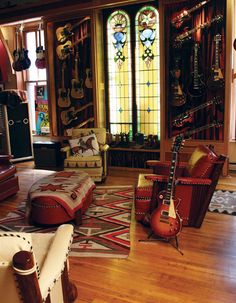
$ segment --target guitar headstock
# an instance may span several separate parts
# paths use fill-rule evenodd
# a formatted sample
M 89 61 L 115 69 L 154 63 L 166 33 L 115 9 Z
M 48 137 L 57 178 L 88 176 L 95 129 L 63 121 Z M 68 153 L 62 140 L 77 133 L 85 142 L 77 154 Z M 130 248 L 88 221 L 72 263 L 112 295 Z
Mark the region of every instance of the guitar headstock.
M 213 103 L 217 105 L 217 104 L 221 104 L 222 102 L 222 98 L 219 96 L 215 96 L 213 99 Z
M 218 15 L 211 20 L 209 25 L 212 23 L 216 23 L 214 22 L 219 23 L 223 21 L 223 15 L 220 14 Z
M 221 35 L 220 34 L 216 34 L 214 37 L 214 41 L 217 42 L 221 41 Z
M 183 146 L 184 144 L 184 136 L 181 134 L 180 134 L 175 137 L 174 138 L 172 146 L 172 152 L 178 153 Z

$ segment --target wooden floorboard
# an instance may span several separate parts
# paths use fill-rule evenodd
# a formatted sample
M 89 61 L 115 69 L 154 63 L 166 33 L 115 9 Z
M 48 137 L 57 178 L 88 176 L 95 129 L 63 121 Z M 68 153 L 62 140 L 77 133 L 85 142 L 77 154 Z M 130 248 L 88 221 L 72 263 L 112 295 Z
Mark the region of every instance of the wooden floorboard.
M 236 229 L 236 216 L 208 212 L 200 229 L 184 227 L 179 238 L 181 248 L 184 254 L 183 256 L 169 244 L 158 242 L 139 242 L 140 238 L 145 240 L 150 230 L 135 222 L 133 212 L 131 227 L 131 249 L 129 257 L 125 259 L 93 258 L 70 258 L 70 277 L 76 283 L 78 290 L 78 303 L 140 303 L 192 303 L 234 303 L 236 298 L 236 243 L 235 239 Z M 4 217 L 8 212 L 16 208 L 20 201 L 26 198 L 28 190 L 33 182 L 53 171 L 35 169 L 32 161 L 17 164 L 18 173 L 20 184 L 20 193 L 0 203 L 0 218 Z M 123 171 L 112 169 L 104 185 L 136 185 L 139 171 Z M 235 177 L 229 176 L 220 180 L 218 188 L 225 189 L 236 189 Z

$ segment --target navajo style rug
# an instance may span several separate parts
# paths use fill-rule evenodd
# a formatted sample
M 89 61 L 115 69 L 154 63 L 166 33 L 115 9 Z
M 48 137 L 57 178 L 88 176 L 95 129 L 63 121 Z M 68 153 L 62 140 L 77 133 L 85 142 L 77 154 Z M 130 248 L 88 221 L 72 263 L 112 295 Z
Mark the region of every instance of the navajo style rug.
M 216 190 L 214 193 L 209 206 L 209 211 L 214 212 L 224 213 L 225 214 L 236 215 L 236 191 L 232 191 Z
M 78 227 L 74 225 L 74 238 L 70 254 L 71 256 L 86 257 L 100 257 L 123 258 L 128 257 L 130 249 L 130 231 L 131 213 L 133 202 L 133 195 L 134 191 L 132 186 L 119 186 L 115 187 L 103 186 L 98 186 L 94 191 L 93 198 L 93 202 L 83 216 L 82 225 Z M 9 213 L 7 217 L 0 220 L 0 230 L 7 231 L 36 232 L 43 232 L 41 233 L 54 232 L 58 226 L 43 227 L 41 226 L 33 226 L 29 225 L 25 216 L 25 209 L 26 201 L 20 204 L 20 205 L 16 211 Z

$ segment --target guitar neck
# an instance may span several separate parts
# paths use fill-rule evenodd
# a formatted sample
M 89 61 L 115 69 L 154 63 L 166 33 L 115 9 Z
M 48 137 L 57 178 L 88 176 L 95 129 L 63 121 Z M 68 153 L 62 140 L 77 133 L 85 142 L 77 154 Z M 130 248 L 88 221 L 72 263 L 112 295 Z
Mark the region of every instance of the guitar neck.
M 177 163 L 178 158 L 178 154 L 177 152 L 173 152 L 172 157 L 170 172 L 167 186 L 165 198 L 165 202 L 166 204 L 170 204 L 170 202 L 173 196 L 174 183 L 175 179 L 175 174 Z
M 213 122 L 213 123 L 206 125 L 190 131 L 188 131 L 182 134 L 183 138 L 188 139 L 194 134 L 201 131 L 217 126 L 218 127 L 223 125 L 223 123 L 221 122 Z
M 218 22 L 222 21 L 223 17 L 222 15 L 218 15 L 210 21 L 208 21 L 199 25 L 192 29 L 183 33 L 183 34 L 178 35 L 175 39 L 176 42 L 180 42 L 184 40 L 189 38 L 190 35 L 194 33 L 200 29 L 202 29 L 211 25 L 212 23 L 217 22 Z
M 215 43 L 215 68 L 218 69 L 219 69 L 219 40 L 216 40 Z
M 202 104 L 183 113 L 175 117 L 174 121 L 182 118 L 187 115 L 191 114 L 209 106 L 212 104 L 216 103 L 220 103 L 223 101 L 216 97 L 212 98 L 214 99 L 208 101 L 208 102 Z
M 190 14 L 198 9 L 202 6 L 208 3 L 210 0 L 205 0 L 207 1 L 203 1 L 198 4 L 192 8 L 187 11 L 188 13 L 189 14 Z
M 195 44 L 194 49 L 194 69 L 193 73 L 194 81 L 193 80 L 194 87 L 198 87 L 198 46 L 199 45 Z
M 65 67 L 62 67 L 62 89 L 65 89 L 65 84 L 64 77 L 65 71 Z

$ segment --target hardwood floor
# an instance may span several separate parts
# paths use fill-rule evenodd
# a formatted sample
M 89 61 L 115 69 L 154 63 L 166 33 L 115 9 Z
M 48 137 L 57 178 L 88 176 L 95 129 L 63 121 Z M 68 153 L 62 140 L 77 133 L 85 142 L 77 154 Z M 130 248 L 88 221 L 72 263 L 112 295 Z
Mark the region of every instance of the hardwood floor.
M 184 254 L 183 256 L 169 244 L 158 242 L 142 242 L 138 240 L 146 238 L 149 230 L 136 223 L 132 213 L 131 236 L 131 249 L 129 257 L 125 259 L 93 258 L 70 258 L 70 277 L 76 283 L 78 290 L 78 303 L 135 303 L 184 303 L 234 303 L 236 296 L 236 243 L 235 239 L 236 229 L 236 216 L 213 213 L 208 212 L 200 229 L 184 227 L 179 238 L 181 248 Z M 26 198 L 28 190 L 32 183 L 53 171 L 33 169 L 33 162 L 17 163 L 20 186 L 20 191 L 17 195 L 6 200 L 0 204 L 0 217 L 4 217 L 8 212 L 15 208 L 22 199 Z M 119 170 L 110 170 L 110 174 L 104 184 L 109 185 L 119 185 L 136 184 L 139 171 Z M 236 189 L 236 178 L 229 176 L 220 180 L 218 188 L 227 189 Z

